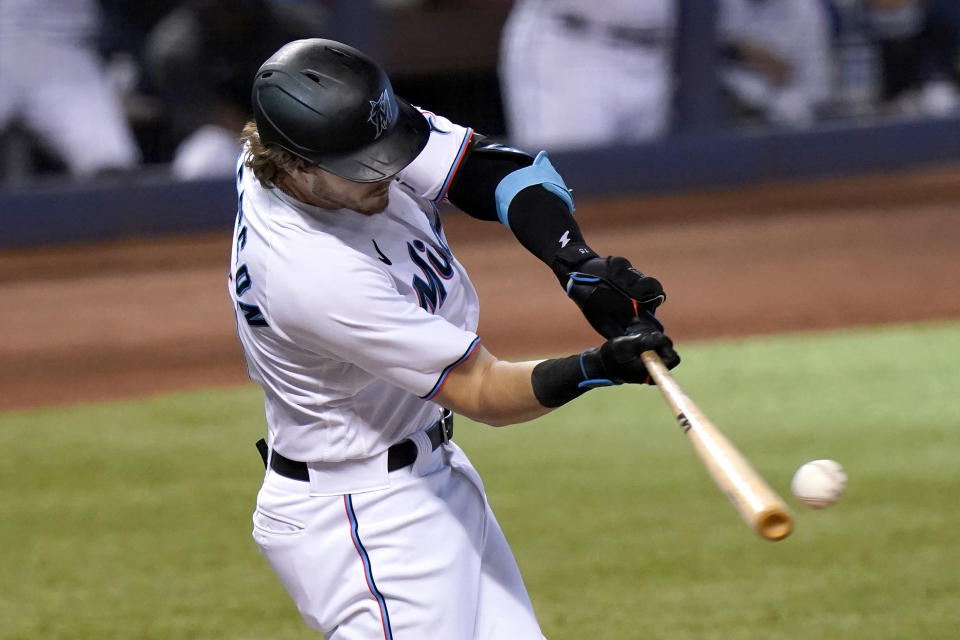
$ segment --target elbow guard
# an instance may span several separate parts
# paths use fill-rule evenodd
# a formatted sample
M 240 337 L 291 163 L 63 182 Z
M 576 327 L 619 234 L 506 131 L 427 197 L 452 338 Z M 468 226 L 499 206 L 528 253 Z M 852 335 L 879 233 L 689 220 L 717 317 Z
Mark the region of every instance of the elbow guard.
M 520 192 L 528 187 L 538 185 L 560 198 L 567 206 L 571 214 L 575 211 L 572 197 L 562 178 L 552 165 L 545 151 L 540 151 L 531 165 L 514 171 L 506 175 L 498 184 L 495 191 L 496 207 L 498 218 L 503 225 L 510 229 L 508 214 L 511 202 Z

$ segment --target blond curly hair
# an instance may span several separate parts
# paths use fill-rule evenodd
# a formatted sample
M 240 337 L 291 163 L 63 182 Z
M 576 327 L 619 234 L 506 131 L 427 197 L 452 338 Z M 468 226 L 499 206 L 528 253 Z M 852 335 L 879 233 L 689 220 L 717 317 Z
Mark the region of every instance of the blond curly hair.
M 270 146 L 262 144 L 255 120 L 246 122 L 241 134 L 241 140 L 244 150 L 244 166 L 252 170 L 258 181 L 266 188 L 283 188 L 286 177 L 296 170 L 307 170 L 313 166 L 308 161 L 293 154 L 288 151 L 277 146 Z

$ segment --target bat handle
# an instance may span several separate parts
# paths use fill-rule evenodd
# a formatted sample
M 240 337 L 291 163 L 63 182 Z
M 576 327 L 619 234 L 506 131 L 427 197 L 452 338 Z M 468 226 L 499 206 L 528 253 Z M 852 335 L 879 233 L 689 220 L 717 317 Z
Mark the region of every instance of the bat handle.
M 686 412 L 693 412 L 700 413 L 698 409 L 670 374 L 668 369 L 658 354 L 652 350 L 646 350 L 641 353 L 640 357 L 646 369 L 648 374 L 663 393 L 665 398 L 678 418 Z
M 648 373 L 656 384 L 660 386 L 664 379 L 664 375 L 669 372 L 662 360 L 656 352 L 652 350 L 648 350 L 641 353 L 640 357 Z

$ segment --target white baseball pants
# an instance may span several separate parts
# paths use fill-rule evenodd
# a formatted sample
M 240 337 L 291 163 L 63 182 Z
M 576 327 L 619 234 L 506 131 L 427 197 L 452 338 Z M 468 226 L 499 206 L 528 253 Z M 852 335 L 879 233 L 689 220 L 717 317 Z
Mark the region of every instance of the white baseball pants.
M 328 640 L 539 640 L 543 638 L 514 557 L 488 504 L 480 477 L 460 448 L 451 442 L 418 459 L 413 465 L 389 473 L 390 488 L 335 496 L 310 496 L 310 483 L 289 479 L 268 470 L 257 500 L 252 536 L 310 627 L 323 632 Z

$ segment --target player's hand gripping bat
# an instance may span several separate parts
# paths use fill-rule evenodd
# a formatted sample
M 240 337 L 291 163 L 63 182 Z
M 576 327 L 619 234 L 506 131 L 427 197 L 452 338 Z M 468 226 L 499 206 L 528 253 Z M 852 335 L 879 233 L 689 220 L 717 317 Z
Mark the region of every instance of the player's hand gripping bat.
M 655 351 L 645 351 L 640 355 L 647 371 L 663 394 L 688 438 L 717 485 L 728 498 L 745 522 L 767 540 L 777 541 L 789 536 L 793 527 L 792 518 L 783 500 L 754 469 L 750 463 L 696 405 L 676 382 Z

